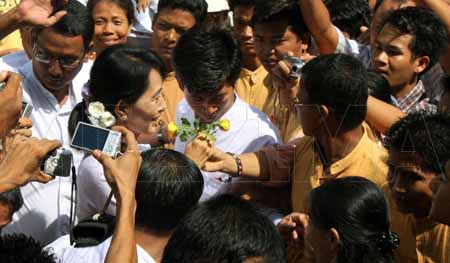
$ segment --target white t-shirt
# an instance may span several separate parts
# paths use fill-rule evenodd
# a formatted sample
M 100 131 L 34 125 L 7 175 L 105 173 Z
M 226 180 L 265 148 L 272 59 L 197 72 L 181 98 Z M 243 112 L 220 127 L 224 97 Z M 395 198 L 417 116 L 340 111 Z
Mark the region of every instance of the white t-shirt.
M 13 215 L 13 222 L 3 229 L 3 234 L 14 233 L 22 233 L 29 235 L 45 244 L 51 242 L 60 236 L 69 233 L 70 222 L 69 222 L 71 199 L 71 185 L 72 181 L 71 177 L 58 177 L 48 183 L 44 184 L 33 182 L 21 187 L 21 192 L 24 200 L 24 204 L 20 210 Z M 87 80 L 89 76 L 77 76 L 72 83 L 67 102 L 60 107 L 55 97 L 50 92 L 45 89 L 33 73 L 31 61 L 18 70 L 22 78 L 23 96 L 23 100 L 33 106 L 33 111 L 31 117 L 33 123 L 32 132 L 34 137 L 58 140 L 61 141 L 65 148 L 70 148 L 70 137 L 68 131 L 68 122 L 70 114 L 75 105 L 81 101 L 81 90 L 83 85 Z M 72 150 L 76 168 L 80 162 L 82 157 L 79 151 Z
M 278 130 L 271 122 L 265 114 L 241 100 L 236 94 L 236 98 L 234 104 L 221 118 L 230 120 L 230 131 L 225 131 L 218 130 L 215 134 L 216 139 L 215 146 L 220 150 L 237 154 L 248 152 L 253 152 L 265 146 L 282 142 Z M 206 200 L 217 194 L 221 188 L 225 187 L 227 183 L 222 182 L 219 178 L 226 178 L 230 176 L 220 172 L 202 172 L 204 179 L 204 190 L 200 201 Z M 178 105 L 176 115 L 177 125 L 181 125 L 181 117 L 188 119 L 192 124 L 195 117 L 195 113 L 184 98 Z M 183 142 L 177 137 L 175 144 L 175 150 L 184 153 L 187 142 Z M 193 139 L 189 138 L 188 142 Z
M 8 71 L 17 72 L 17 69 L 23 66 L 30 61 L 25 52 L 26 51 L 19 51 L 0 57 L 0 72 L 3 71 Z
M 65 235 L 44 248 L 44 250 L 48 250 L 53 253 L 54 253 L 59 263 L 104 263 L 111 241 L 111 237 L 107 239 L 97 246 L 81 248 L 77 248 L 70 246 L 70 239 L 69 235 Z M 138 245 L 136 245 L 137 249 L 137 253 L 138 263 L 155 263 L 156 261 L 142 248 Z

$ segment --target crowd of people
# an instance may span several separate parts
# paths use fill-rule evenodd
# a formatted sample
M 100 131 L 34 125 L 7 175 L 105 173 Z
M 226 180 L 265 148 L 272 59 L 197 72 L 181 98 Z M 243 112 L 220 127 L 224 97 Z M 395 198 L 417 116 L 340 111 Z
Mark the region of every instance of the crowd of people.
M 0 48 L 0 262 L 168 262 L 249 262 L 388 263 L 393 262 L 450 263 L 450 183 L 450 51 L 450 0 L 37 0 L 22 0 L 0 15 L 0 40 L 19 34 L 21 50 Z M 82 124 L 121 134 L 121 152 L 113 156 L 106 150 L 75 147 L 73 141 Z M 68 176 L 54 176 L 43 163 L 61 149 L 69 150 L 72 156 Z M 100 141 L 98 133 L 91 133 L 85 141 Z

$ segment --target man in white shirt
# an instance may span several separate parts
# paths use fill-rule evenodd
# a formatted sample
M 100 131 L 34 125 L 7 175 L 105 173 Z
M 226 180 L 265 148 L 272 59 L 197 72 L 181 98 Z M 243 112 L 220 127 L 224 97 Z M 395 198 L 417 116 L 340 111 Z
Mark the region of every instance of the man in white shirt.
M 236 95 L 234 85 L 239 76 L 242 65 L 240 48 L 236 40 L 227 32 L 222 30 L 207 32 L 202 32 L 195 30 L 191 30 L 180 38 L 174 53 L 174 66 L 177 77 L 185 94 L 185 99 L 178 104 L 176 117 L 179 126 L 182 118 L 186 118 L 191 124 L 197 118 L 202 123 L 211 123 L 218 120 L 227 120 L 231 123 L 228 131 L 217 130 L 214 135 L 216 137 L 215 146 L 225 152 L 241 153 L 254 151 L 268 145 L 281 142 L 278 131 L 272 124 L 266 115 L 243 101 Z M 233 184 L 229 184 L 231 175 L 220 173 L 213 173 L 203 172 L 205 183 L 205 189 L 201 201 L 207 200 L 219 192 L 230 191 L 229 187 L 240 181 L 233 179 Z M 178 137 L 175 143 L 175 150 L 185 153 L 186 143 Z
M 142 153 L 142 162 L 138 176 L 135 193 L 136 203 L 136 219 L 135 228 L 138 262 L 143 263 L 160 262 L 166 245 L 174 230 L 179 223 L 197 204 L 203 189 L 203 180 L 202 175 L 196 164 L 184 155 L 172 150 L 160 149 L 153 149 Z M 80 248 L 70 247 L 69 242 L 69 237 L 67 234 L 46 247 L 54 252 L 60 263 L 73 263 L 77 262 L 104 263 L 111 241 L 111 237 L 96 246 Z
M 61 141 L 64 147 L 70 146 L 70 140 L 68 132 L 68 121 L 70 113 L 77 103 L 81 102 L 81 86 L 87 81 L 87 77 L 74 80 L 81 68 L 83 60 L 92 37 L 94 28 L 92 18 L 83 5 L 76 1 L 69 1 L 65 8 L 68 13 L 58 22 L 49 28 L 34 28 L 32 33 L 36 40 L 33 48 L 32 61 L 18 70 L 22 76 L 23 100 L 33 106 L 31 118 L 34 124 L 32 130 L 34 136 L 40 138 L 55 139 Z M 21 188 L 24 201 L 24 206 L 14 215 L 13 223 L 4 229 L 4 233 L 20 232 L 30 236 L 44 243 L 48 243 L 69 232 L 70 225 L 69 221 L 71 200 L 71 178 L 57 178 L 46 185 L 31 183 Z M 74 154 L 75 166 L 81 161 L 81 156 Z

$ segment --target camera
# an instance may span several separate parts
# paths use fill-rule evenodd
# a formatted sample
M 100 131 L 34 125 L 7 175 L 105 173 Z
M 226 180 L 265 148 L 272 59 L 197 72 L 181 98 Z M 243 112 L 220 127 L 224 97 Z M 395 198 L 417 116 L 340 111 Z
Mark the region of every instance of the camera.
M 82 122 L 79 122 L 74 133 L 71 144 L 72 147 L 89 152 L 91 152 L 96 149 L 100 150 L 104 153 L 112 157 L 115 157 L 119 154 L 121 146 L 121 137 L 123 135 L 119 132 L 103 128 L 86 123 Z
M 6 84 L 6 82 L 1 82 L 0 85 L 0 91 L 1 91 L 5 88 Z
M 285 55 L 283 59 L 284 60 L 289 64 L 291 69 L 290 72 L 290 77 L 297 78 L 299 78 L 301 75 L 301 71 L 303 67 L 306 63 L 305 61 L 299 58 L 293 56 Z
M 69 177 L 71 173 L 72 155 L 71 151 L 63 148 L 59 148 L 49 153 L 41 163 L 41 171 L 53 177 L 58 176 L 65 177 Z

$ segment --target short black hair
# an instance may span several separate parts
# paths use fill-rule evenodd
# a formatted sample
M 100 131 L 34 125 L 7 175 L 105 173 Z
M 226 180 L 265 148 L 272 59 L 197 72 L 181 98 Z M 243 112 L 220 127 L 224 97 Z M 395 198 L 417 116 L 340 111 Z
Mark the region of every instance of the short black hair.
M 251 22 L 253 26 L 257 23 L 262 23 L 276 21 L 287 19 L 288 23 L 292 28 L 292 31 L 301 39 L 305 34 L 309 32 L 307 27 L 303 20 L 302 13 L 298 1 L 294 0 L 256 0 L 256 2 Z
M 28 237 L 23 234 L 13 234 L 7 235 L 0 236 L 0 262 L 19 263 L 56 263 L 56 257 L 51 253 L 47 250 L 43 250 L 43 246 L 38 242 L 32 238 Z
M 204 0 L 160 0 L 158 3 L 157 12 L 153 20 L 156 21 L 159 13 L 165 9 L 169 9 L 173 10 L 178 9 L 188 12 L 192 14 L 196 21 L 196 26 L 202 25 L 205 20 L 207 13 L 208 3 Z
M 204 96 L 218 93 L 225 83 L 234 86 L 239 76 L 242 66 L 241 50 L 237 41 L 228 30 L 222 30 L 204 31 L 196 29 L 191 29 L 180 38 L 174 51 L 173 63 L 177 77 L 180 81 L 182 86 L 188 89 L 190 94 Z
M 261 214 L 248 202 L 227 194 L 218 196 L 201 204 L 187 216 L 177 228 L 165 248 L 162 263 L 184 262 L 188 263 L 193 262 L 201 263 L 212 262 L 243 262 L 247 259 L 254 258 L 262 259 L 262 262 L 270 263 L 273 262 L 287 262 L 286 249 L 282 239 L 272 222 L 267 218 Z
M 367 71 L 363 64 L 358 59 L 348 55 L 340 54 L 330 54 L 328 55 L 322 55 L 315 58 L 305 65 L 302 70 L 301 86 L 307 91 L 312 104 L 318 104 L 325 105 L 342 123 L 343 129 L 354 129 L 364 121 L 366 115 L 367 109 L 368 88 L 367 87 Z
M 76 0 L 69 0 L 64 9 L 67 13 L 64 17 L 51 27 L 50 28 L 63 35 L 72 36 L 77 36 L 81 35 L 83 39 L 84 47 L 85 51 L 87 51 L 91 42 L 94 32 L 94 24 L 92 16 L 85 6 Z M 36 27 L 33 29 L 35 33 L 39 34 L 44 28 Z
M 122 101 L 129 104 L 133 104 L 144 94 L 148 87 L 149 83 L 148 76 L 151 70 L 155 70 L 161 74 L 163 80 L 166 75 L 166 70 L 162 61 L 155 52 L 123 45 L 115 45 L 105 49 L 98 57 L 93 64 L 90 75 L 89 86 L 89 100 L 92 102 L 101 102 L 109 112 L 114 113 L 114 109 L 118 102 Z M 69 132 L 71 137 L 79 121 L 90 122 L 86 114 L 86 102 L 80 102 L 74 109 L 71 114 L 69 121 Z
M 388 203 L 383 192 L 373 182 L 361 177 L 347 177 L 334 180 L 330 180 L 319 187 L 312 190 L 310 194 L 309 213 L 312 225 L 324 230 L 328 230 L 334 228 L 339 234 L 341 244 L 337 258 L 337 263 L 350 263 L 361 262 L 361 258 L 368 259 L 363 262 L 386 263 L 394 262 L 394 257 L 393 252 L 398 246 L 398 236 L 390 232 L 390 219 Z
M 390 104 L 391 102 L 391 88 L 387 79 L 381 74 L 372 70 L 368 70 L 368 89 L 369 95 L 374 97 L 382 101 Z
M 13 213 L 19 210 L 23 205 L 23 198 L 22 196 L 19 188 L 15 188 L 6 192 L 0 193 L 0 203 L 4 202 L 3 203 L 11 205 L 13 212 Z
M 437 63 L 440 56 L 447 50 L 449 39 L 449 35 L 446 29 L 437 16 L 430 10 L 418 7 L 405 7 L 392 12 L 381 22 L 381 28 L 389 25 L 396 29 L 401 33 L 411 35 L 412 37 L 409 47 L 412 53 L 412 57 L 415 58 L 422 56 L 427 56 L 431 59 L 427 69 L 420 73 L 423 74 Z
M 327 6 L 333 24 L 337 27 L 344 32 L 348 33 L 351 39 L 356 39 L 360 36 L 361 32 L 360 28 L 364 26 L 369 28 L 372 18 L 372 14 L 367 0 L 335 0 L 330 2 Z
M 173 230 L 181 220 L 192 208 L 196 206 L 203 191 L 203 180 L 202 173 L 193 161 L 181 153 L 172 150 L 164 149 L 152 149 L 141 154 L 143 158 L 137 181 L 136 190 L 136 201 L 137 205 L 136 214 L 136 224 L 157 233 L 163 233 Z
M 425 170 L 433 172 L 437 174 L 445 171 L 445 164 L 450 158 L 450 128 L 450 116 L 446 113 L 432 113 L 421 111 L 422 112 L 412 113 L 407 115 L 392 126 L 388 131 L 385 141 L 385 145 L 389 152 L 414 152 L 421 158 L 422 162 L 417 164 Z
M 116 5 L 122 9 L 125 13 L 128 20 L 130 26 L 134 23 L 136 19 L 135 18 L 134 8 L 133 4 L 131 0 L 88 0 L 87 4 L 87 8 L 90 14 L 93 15 L 93 11 L 97 4 L 104 1 L 110 3 L 112 3 Z
M 252 7 L 255 6 L 256 0 L 228 0 L 228 3 L 230 7 L 230 10 L 233 10 L 238 6 Z

